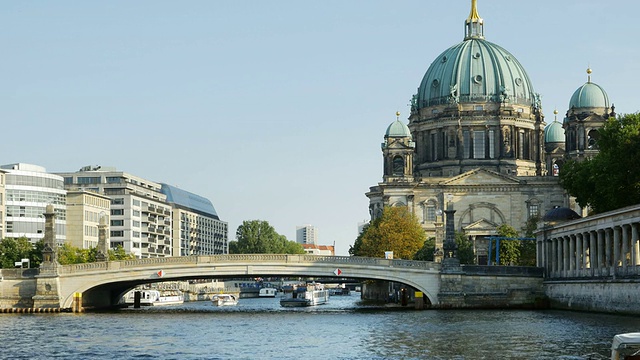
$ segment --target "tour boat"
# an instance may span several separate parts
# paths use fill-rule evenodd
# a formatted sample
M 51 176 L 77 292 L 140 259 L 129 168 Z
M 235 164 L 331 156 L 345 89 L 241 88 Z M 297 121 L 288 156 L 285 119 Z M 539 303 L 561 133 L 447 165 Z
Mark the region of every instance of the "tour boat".
M 237 305 L 238 301 L 238 300 L 235 295 L 227 294 L 217 294 L 212 297 L 212 303 L 217 306 L 232 306 Z
M 314 283 L 310 284 L 293 286 L 289 289 L 285 290 L 284 294 L 280 301 L 281 306 L 286 307 L 299 307 L 320 305 L 328 302 L 329 298 L 329 293 L 322 284 L 317 284 Z
M 139 290 L 135 289 L 128 292 L 124 297 L 124 303 L 127 305 L 135 305 L 135 296 L 136 292 L 140 292 L 140 306 L 154 306 L 171 305 L 182 304 L 184 301 L 184 295 L 179 291 L 163 291 L 163 292 L 156 290 Z
M 259 297 L 275 297 L 277 293 L 277 290 L 274 288 L 261 288 L 259 292 Z
M 630 333 L 618 334 L 614 336 L 611 349 L 611 360 L 635 360 L 640 359 L 640 333 L 636 332 L 637 333 Z

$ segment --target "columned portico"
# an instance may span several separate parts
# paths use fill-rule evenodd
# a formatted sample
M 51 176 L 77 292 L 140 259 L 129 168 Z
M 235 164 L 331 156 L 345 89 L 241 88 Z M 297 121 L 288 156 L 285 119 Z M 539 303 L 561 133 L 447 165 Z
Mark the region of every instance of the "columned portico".
M 546 254 L 538 257 L 539 261 L 538 266 L 543 267 L 547 270 L 547 278 L 566 278 L 619 277 L 640 276 L 640 205 L 576 220 L 568 221 L 561 224 L 547 224 L 537 232 L 538 248 Z

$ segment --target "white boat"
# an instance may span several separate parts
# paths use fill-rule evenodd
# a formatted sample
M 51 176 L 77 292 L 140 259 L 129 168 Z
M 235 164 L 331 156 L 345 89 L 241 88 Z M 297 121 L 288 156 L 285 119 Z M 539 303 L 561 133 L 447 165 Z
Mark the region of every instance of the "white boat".
M 323 285 L 314 283 L 310 284 L 292 286 L 291 289 L 286 289 L 283 296 L 280 301 L 281 306 L 286 307 L 299 307 L 320 305 L 328 302 L 329 298 L 329 291 L 325 289 Z
M 277 293 L 277 290 L 274 288 L 261 288 L 259 292 L 259 297 L 275 297 Z
M 179 291 L 166 291 L 162 292 L 157 290 L 141 290 L 135 289 L 126 293 L 123 299 L 126 305 L 135 305 L 135 299 L 136 293 L 140 293 L 140 306 L 154 306 L 171 305 L 182 304 L 184 301 L 184 295 Z
M 212 297 L 212 303 L 217 306 L 232 306 L 237 305 L 238 301 L 238 300 L 235 295 L 227 294 L 217 294 Z
M 611 351 L 611 360 L 640 360 L 640 333 L 625 333 L 615 335 L 613 339 Z

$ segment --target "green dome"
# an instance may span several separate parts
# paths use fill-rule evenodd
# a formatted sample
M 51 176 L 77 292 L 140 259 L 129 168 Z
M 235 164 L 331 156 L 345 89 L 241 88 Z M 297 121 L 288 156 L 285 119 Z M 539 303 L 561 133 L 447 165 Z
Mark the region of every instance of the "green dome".
M 576 108 L 609 108 L 610 106 L 608 96 L 604 89 L 598 85 L 589 81 L 577 89 L 572 96 L 569 105 L 569 109 Z
M 415 105 L 418 109 L 430 106 L 449 103 L 455 101 L 462 103 L 501 102 L 503 99 L 513 104 L 520 104 L 526 106 L 532 106 L 536 101 L 536 95 L 528 75 L 518 60 L 505 49 L 480 37 L 469 37 L 462 42 L 451 47 L 438 56 L 426 72 L 419 87 Z
M 545 143 L 560 143 L 565 142 L 565 132 L 563 127 L 561 123 L 557 121 L 553 121 L 553 122 L 546 126 L 544 130 L 544 139 Z
M 389 125 L 387 129 L 385 134 L 385 138 L 389 137 L 398 138 L 408 137 L 411 138 L 411 134 L 409 129 L 408 126 L 403 123 L 399 120 L 396 120 L 396 121 Z

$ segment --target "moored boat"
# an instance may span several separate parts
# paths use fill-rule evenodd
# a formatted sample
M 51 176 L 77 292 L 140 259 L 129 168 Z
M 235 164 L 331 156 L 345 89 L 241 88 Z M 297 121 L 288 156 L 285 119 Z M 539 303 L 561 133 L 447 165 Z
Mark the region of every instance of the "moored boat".
M 611 360 L 640 360 L 640 333 L 626 333 L 615 335 L 612 342 L 611 353 Z
M 259 292 L 259 297 L 275 297 L 277 293 L 277 290 L 274 288 L 261 288 Z
M 124 305 L 135 305 L 136 297 L 136 293 L 139 293 L 140 298 L 139 303 L 140 306 L 154 306 L 171 305 L 182 304 L 184 301 L 184 295 L 179 291 L 166 291 L 162 292 L 158 290 L 144 290 L 134 289 L 127 292 L 123 298 Z
M 285 291 L 283 296 L 280 301 L 280 305 L 284 307 L 300 307 L 320 305 L 328 302 L 329 298 L 329 293 L 322 284 L 310 283 L 312 284 L 300 285 L 296 285 L 291 287 L 290 291 Z
M 217 294 L 212 297 L 212 301 L 213 305 L 218 306 L 232 306 L 237 305 L 238 301 L 238 300 L 235 295 L 227 294 Z

